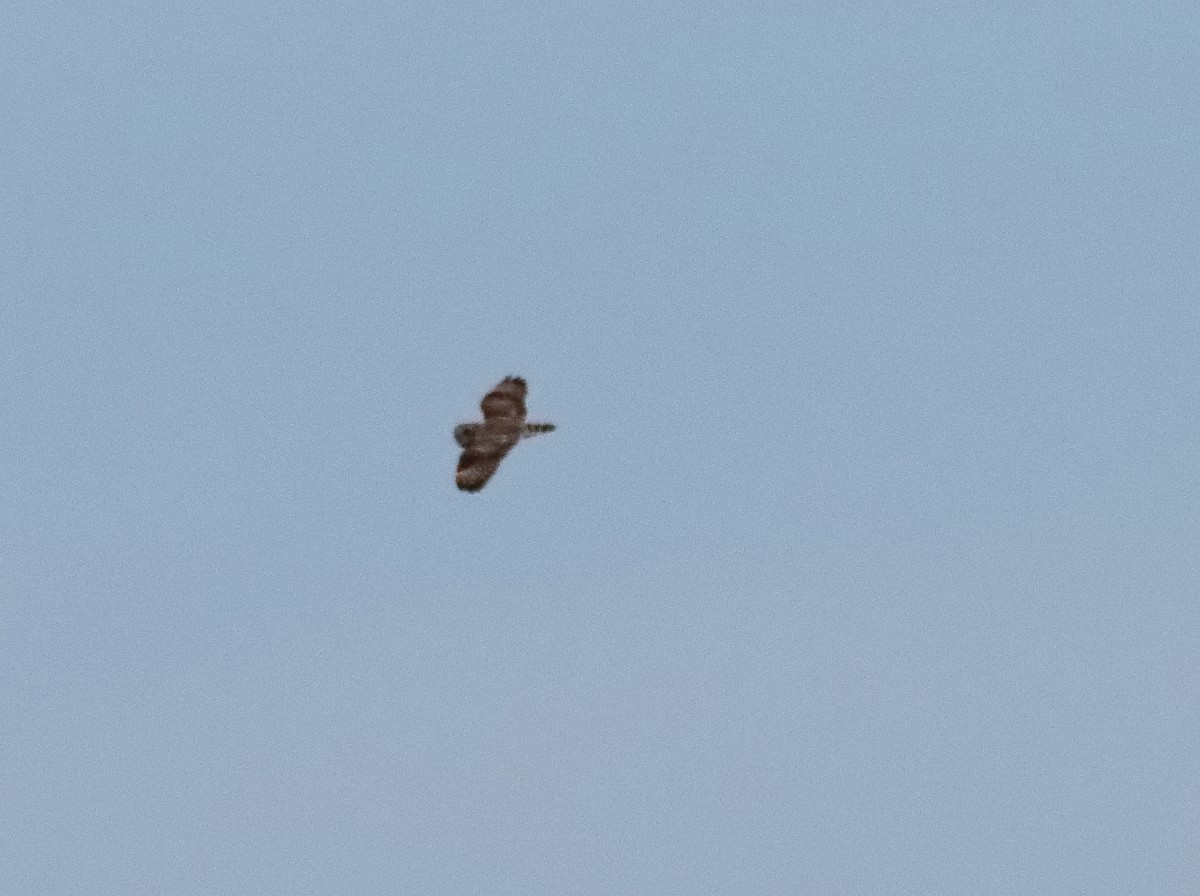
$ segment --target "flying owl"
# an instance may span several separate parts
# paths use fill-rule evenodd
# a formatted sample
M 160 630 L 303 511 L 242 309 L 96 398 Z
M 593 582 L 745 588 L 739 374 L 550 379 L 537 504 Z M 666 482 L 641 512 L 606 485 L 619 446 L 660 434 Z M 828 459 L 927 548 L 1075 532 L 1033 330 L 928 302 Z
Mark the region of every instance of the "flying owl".
M 456 471 L 456 483 L 459 490 L 476 493 L 488 482 L 507 453 L 524 437 L 554 431 L 555 425 L 547 423 L 526 423 L 525 399 L 527 388 L 524 378 L 509 376 L 500 382 L 482 401 L 483 422 L 463 423 L 455 426 L 454 438 L 463 449 Z

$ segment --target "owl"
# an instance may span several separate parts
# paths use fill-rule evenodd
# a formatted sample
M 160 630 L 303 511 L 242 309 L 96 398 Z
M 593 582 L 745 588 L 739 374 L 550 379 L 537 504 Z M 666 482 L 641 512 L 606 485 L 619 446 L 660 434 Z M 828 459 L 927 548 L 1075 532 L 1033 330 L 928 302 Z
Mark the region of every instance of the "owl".
M 481 490 L 495 472 L 503 458 L 521 439 L 532 435 L 554 431 L 555 425 L 547 423 L 526 423 L 525 397 L 527 388 L 524 378 L 509 376 L 500 382 L 482 401 L 483 422 L 463 423 L 454 428 L 454 438 L 464 450 L 459 459 L 456 474 L 456 484 L 461 491 L 474 492 Z

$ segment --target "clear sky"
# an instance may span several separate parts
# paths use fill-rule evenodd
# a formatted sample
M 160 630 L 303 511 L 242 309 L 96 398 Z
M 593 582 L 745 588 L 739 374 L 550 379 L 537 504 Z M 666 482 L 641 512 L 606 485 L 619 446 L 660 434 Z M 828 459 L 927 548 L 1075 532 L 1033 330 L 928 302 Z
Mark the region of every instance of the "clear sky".
M 18 3 L 0 30 L 0 838 L 0 892 L 17 895 L 382 894 L 1180 894 L 1200 891 L 1200 19 L 1195 3 L 696 3 L 594 2 L 162 3 Z M 528 378 L 530 413 L 560 430 L 520 445 L 481 494 L 455 490 L 452 430 L 507 373 Z

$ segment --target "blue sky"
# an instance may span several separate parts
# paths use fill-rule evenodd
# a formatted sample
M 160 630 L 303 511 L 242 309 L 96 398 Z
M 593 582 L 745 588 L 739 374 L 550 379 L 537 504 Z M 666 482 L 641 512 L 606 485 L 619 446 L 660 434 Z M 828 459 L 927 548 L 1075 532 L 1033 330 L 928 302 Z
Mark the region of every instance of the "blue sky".
M 189 9 L 135 3 L 22 5 L 1 35 L 0 466 L 0 712 L 0 892 L 56 894 L 1183 893 L 1200 888 L 1200 544 L 1200 309 L 1200 15 L 1187 3 L 1025 4 L 209 4 Z M 530 413 L 560 430 L 520 446 L 478 496 L 454 490 L 452 427 L 507 373 L 528 378 Z

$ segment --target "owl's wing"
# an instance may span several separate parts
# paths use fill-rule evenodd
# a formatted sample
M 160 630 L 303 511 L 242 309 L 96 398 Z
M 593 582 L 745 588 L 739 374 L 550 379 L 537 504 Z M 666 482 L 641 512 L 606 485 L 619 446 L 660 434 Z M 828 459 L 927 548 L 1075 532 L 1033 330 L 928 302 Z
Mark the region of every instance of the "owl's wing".
M 520 421 L 526 416 L 525 398 L 527 391 L 526 383 L 523 378 L 508 376 L 483 398 L 481 406 L 485 421 L 499 418 Z
M 456 472 L 456 485 L 461 491 L 476 492 L 483 488 L 498 468 L 502 460 L 512 446 L 485 442 L 480 445 L 472 445 L 461 453 Z

